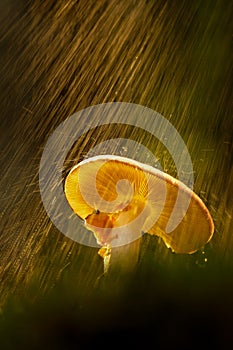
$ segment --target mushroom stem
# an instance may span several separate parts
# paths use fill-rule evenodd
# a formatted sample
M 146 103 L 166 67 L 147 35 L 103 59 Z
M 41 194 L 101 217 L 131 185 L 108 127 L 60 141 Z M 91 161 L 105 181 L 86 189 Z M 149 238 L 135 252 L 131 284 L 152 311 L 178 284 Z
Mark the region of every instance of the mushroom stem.
M 109 269 L 111 256 L 111 252 L 112 250 L 110 245 L 106 245 L 108 246 L 103 246 L 103 247 L 99 249 L 98 254 L 103 258 L 104 264 L 104 274 L 106 274 L 107 273 Z
M 115 272 L 118 274 L 124 274 L 130 272 L 132 272 L 137 264 L 139 255 L 140 243 L 140 239 L 137 240 L 128 244 L 121 246 L 112 248 L 110 245 L 101 248 L 98 253 L 103 258 L 104 266 L 104 274 L 109 273 Z

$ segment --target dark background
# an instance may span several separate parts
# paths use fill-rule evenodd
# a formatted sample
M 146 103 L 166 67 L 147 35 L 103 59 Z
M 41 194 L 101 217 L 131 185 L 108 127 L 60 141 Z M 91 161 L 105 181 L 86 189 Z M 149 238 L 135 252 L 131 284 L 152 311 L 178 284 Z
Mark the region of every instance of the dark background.
M 232 340 L 232 301 L 233 295 L 232 270 L 233 237 L 232 212 L 233 169 L 232 148 L 233 123 L 232 112 L 232 25 L 233 7 L 231 1 L 217 0 L 192 1 L 178 0 L 152 0 L 46 1 L 0 0 L 0 161 L 1 167 L 0 196 L 0 298 L 1 312 L 0 325 L 1 349 L 35 348 L 68 349 L 101 347 L 136 347 L 151 342 L 153 348 L 194 348 L 214 345 L 221 349 Z M 81 109 L 96 104 L 113 101 L 133 102 L 152 108 L 170 120 L 185 141 L 193 161 L 195 181 L 195 191 L 207 205 L 215 223 L 215 232 L 210 244 L 192 255 L 174 255 L 155 237 L 143 235 L 138 266 L 131 275 L 117 274 L 101 277 L 103 265 L 96 248 L 83 246 L 68 239 L 57 230 L 47 216 L 40 198 L 38 178 L 39 162 L 48 137 L 62 121 Z M 106 138 L 105 130 L 97 130 L 79 141 L 68 169 L 92 147 Z M 173 174 L 168 154 L 138 132 L 137 138 L 158 155 L 167 172 Z M 111 129 L 110 137 L 126 135 L 128 131 L 123 128 L 114 133 Z

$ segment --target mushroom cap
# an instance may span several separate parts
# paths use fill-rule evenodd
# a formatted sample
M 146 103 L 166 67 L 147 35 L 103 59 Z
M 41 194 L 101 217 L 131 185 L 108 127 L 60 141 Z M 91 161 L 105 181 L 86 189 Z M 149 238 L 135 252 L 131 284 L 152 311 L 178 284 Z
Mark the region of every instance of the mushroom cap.
M 112 241 L 116 235 L 111 232 L 116 228 L 125 238 L 130 231 L 131 235 L 129 241 L 122 243 L 125 244 L 138 238 L 137 232 L 144 232 L 161 237 L 167 246 L 177 253 L 193 253 L 208 242 L 213 235 L 214 225 L 208 210 L 200 198 L 190 189 L 180 181 L 165 173 L 148 165 L 124 157 L 112 155 L 100 155 L 85 160 L 72 168 L 65 181 L 65 194 L 69 204 L 76 214 L 85 221 L 87 228 L 92 230 L 101 246 Z M 176 223 L 168 233 L 167 227 L 172 216 Z M 179 194 L 178 206 L 176 203 Z

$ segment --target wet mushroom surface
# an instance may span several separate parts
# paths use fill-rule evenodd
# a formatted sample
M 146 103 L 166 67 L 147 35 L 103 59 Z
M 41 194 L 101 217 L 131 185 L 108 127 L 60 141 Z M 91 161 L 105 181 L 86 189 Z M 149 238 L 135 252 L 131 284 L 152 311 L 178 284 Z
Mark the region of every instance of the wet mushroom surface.
M 153 167 L 128 158 L 112 155 L 99 155 L 82 161 L 71 170 L 65 181 L 65 195 L 72 209 L 85 223 L 86 228 L 93 232 L 98 243 L 103 247 L 120 246 L 127 244 L 141 237 L 143 231 L 161 237 L 166 245 L 175 253 L 193 253 L 202 247 L 211 239 L 214 229 L 213 221 L 209 212 L 202 200 L 190 189 L 178 180 L 167 174 Z M 178 219 L 174 228 L 171 232 L 166 232 L 171 214 Z M 178 207 L 174 207 L 179 191 L 180 199 Z M 188 204 L 186 209 L 182 204 Z M 110 250 L 106 249 L 107 255 Z

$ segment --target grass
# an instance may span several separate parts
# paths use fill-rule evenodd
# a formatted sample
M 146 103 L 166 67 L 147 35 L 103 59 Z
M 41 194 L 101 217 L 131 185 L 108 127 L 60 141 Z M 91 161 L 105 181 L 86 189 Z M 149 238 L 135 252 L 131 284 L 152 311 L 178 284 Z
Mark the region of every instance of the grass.
M 133 274 L 127 275 L 110 274 L 93 281 L 92 285 L 87 289 L 85 278 L 78 281 L 73 272 L 66 271 L 58 283 L 45 293 L 41 292 L 39 280 L 34 279 L 26 288 L 22 287 L 14 296 L 9 297 L 1 312 L 0 323 L 2 349 L 38 349 L 43 347 L 53 349 L 91 349 L 95 346 L 128 347 L 142 346 L 152 342 L 159 348 L 166 349 L 170 346 L 181 349 L 195 348 L 201 344 L 205 346 L 217 345 L 223 349 L 225 344 L 233 340 L 231 331 L 233 304 L 232 300 L 233 284 L 232 275 L 233 267 L 217 261 L 203 265 L 195 263 L 202 253 L 194 254 L 189 261 L 183 256 L 172 255 L 178 258 L 173 266 L 160 263 L 156 265 L 151 251 L 141 261 Z

